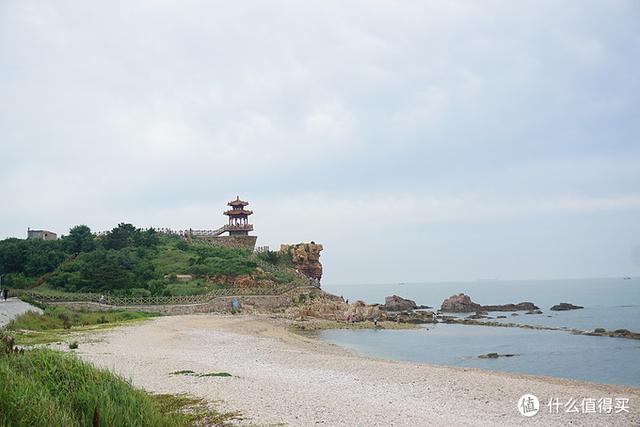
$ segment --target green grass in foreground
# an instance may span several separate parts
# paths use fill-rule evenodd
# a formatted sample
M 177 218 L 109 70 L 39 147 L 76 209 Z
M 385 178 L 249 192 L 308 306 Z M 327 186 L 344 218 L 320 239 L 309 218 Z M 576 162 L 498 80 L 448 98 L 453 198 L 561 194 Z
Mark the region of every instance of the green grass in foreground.
M 66 337 L 74 335 L 75 333 L 100 329 L 116 326 L 157 316 L 155 313 L 123 311 L 90 312 L 80 311 L 75 311 L 62 307 L 45 307 L 43 314 L 32 312 L 25 313 L 15 318 L 5 327 L 9 330 L 17 332 L 15 339 L 19 345 L 29 345 L 60 341 L 64 341 Z
M 239 415 L 234 413 L 220 413 L 213 410 L 202 400 L 182 395 L 151 395 L 134 387 L 128 382 L 109 371 L 98 369 L 71 354 L 45 349 L 37 349 L 18 353 L 0 354 L 0 425 L 23 426 L 177 426 L 224 425 Z

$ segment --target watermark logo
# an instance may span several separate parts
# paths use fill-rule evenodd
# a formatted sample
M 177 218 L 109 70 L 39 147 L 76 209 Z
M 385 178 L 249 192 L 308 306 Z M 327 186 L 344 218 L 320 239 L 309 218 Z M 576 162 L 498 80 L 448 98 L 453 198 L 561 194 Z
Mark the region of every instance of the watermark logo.
M 548 414 L 557 414 L 564 413 L 569 414 L 573 413 L 592 414 L 608 414 L 612 415 L 617 414 L 630 413 L 630 399 L 625 397 L 607 397 L 597 398 L 587 397 L 581 398 L 572 397 L 565 399 L 555 397 L 551 397 L 545 405 L 548 409 Z M 534 417 L 541 409 L 539 400 L 534 394 L 525 394 L 519 398 L 517 406 L 520 413 L 526 417 Z
M 526 417 L 531 417 L 536 415 L 539 411 L 540 407 L 540 403 L 538 399 L 535 395 L 530 394 L 526 394 L 521 396 L 518 402 L 518 409 L 521 414 Z

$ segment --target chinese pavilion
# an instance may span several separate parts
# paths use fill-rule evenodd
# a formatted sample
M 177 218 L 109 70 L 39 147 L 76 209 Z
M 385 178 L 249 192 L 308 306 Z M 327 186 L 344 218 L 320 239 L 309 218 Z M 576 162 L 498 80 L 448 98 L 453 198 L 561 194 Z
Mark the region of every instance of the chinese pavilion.
M 232 208 L 223 213 L 229 217 L 229 224 L 223 228 L 228 231 L 230 236 L 237 236 L 248 235 L 248 232 L 253 230 L 253 225 L 248 223 L 248 218 L 253 212 L 244 208 L 250 203 L 240 200 L 238 195 L 237 198 L 226 204 Z

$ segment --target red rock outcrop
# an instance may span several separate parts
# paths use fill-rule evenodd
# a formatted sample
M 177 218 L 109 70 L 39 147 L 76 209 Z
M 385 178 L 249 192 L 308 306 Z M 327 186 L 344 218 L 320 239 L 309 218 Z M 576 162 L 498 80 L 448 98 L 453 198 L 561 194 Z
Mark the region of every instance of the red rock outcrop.
M 280 250 L 281 253 L 287 253 L 291 255 L 292 261 L 294 268 L 309 277 L 319 281 L 322 276 L 322 266 L 319 260 L 320 253 L 323 249 L 322 245 L 313 242 L 309 243 L 303 243 L 291 245 L 282 244 Z
M 480 304 L 475 303 L 471 301 L 471 298 L 463 293 L 452 296 L 444 300 L 441 307 L 441 311 L 446 312 L 473 312 L 480 311 L 482 308 Z

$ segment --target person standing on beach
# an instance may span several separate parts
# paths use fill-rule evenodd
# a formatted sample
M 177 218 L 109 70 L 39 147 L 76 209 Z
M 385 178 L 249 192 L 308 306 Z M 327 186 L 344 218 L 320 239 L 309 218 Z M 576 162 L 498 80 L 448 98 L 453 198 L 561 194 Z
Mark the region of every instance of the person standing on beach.
M 8 291 L 5 287 L 5 289 L 3 289 L 3 293 L 4 301 L 6 301 L 8 297 Z

